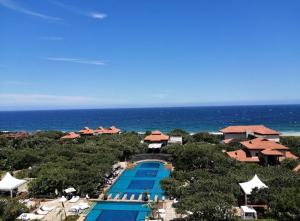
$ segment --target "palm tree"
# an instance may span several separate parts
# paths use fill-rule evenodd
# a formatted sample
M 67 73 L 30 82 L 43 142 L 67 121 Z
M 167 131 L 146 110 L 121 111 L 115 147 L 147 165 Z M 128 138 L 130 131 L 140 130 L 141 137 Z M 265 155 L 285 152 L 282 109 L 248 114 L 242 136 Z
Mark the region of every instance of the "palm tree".
M 56 215 L 59 216 L 60 216 L 60 220 L 62 221 L 63 219 L 63 215 L 65 219 L 67 216 L 63 202 L 62 203 L 62 207 L 59 207 L 59 209 Z
M 158 203 L 153 201 L 150 202 L 150 201 L 147 203 L 142 205 L 145 206 L 151 210 L 151 217 L 155 218 L 155 215 L 158 209 Z

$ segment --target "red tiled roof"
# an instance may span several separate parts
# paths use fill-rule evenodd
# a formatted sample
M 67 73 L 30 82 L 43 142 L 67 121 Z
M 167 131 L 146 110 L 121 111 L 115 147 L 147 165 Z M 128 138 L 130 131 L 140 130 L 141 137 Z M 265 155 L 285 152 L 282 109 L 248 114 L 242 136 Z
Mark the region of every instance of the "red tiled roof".
M 29 136 L 30 134 L 28 132 L 24 131 L 19 131 L 21 132 L 11 132 L 5 133 L 0 136 L 2 136 L 6 138 L 10 138 L 14 139 L 19 138 L 25 138 Z
M 234 139 L 224 139 L 223 142 L 224 144 L 228 144 L 234 141 Z
M 279 132 L 272 129 L 268 128 L 263 125 L 249 125 L 247 126 L 231 126 L 221 129 L 220 132 L 225 133 L 241 133 L 252 132 L 257 134 L 266 135 L 277 135 L 281 134 Z
M 83 129 L 79 131 L 81 133 L 79 134 L 86 135 L 93 135 L 94 134 L 94 130 L 87 127 L 84 127 Z
M 228 156 L 239 161 L 244 162 L 255 162 L 255 163 L 259 162 L 259 158 L 257 157 L 247 157 L 246 153 L 244 152 L 246 151 L 240 150 L 235 150 L 237 151 L 232 151 L 226 152 Z
M 242 145 L 248 149 L 257 150 L 271 149 L 274 150 L 288 150 L 289 148 L 273 141 L 268 140 L 263 138 L 258 138 L 247 141 L 241 142 Z
M 153 142 L 158 142 L 167 141 L 169 140 L 169 136 L 163 134 L 159 131 L 153 131 L 151 134 L 151 135 L 146 136 L 144 139 L 144 141 Z
M 112 126 L 109 128 L 104 128 L 100 126 L 101 127 L 99 127 L 93 132 L 100 134 L 118 134 L 121 130 L 115 127 L 116 126 Z
M 80 137 L 80 135 L 73 132 L 71 132 L 67 134 L 60 138 L 63 139 L 75 139 Z
M 300 157 L 298 157 L 291 152 L 290 151 L 286 151 L 285 153 L 285 157 L 288 158 L 296 160 Z
M 277 150 L 268 149 L 264 149 L 266 150 L 261 151 L 262 154 L 270 156 L 283 156 L 283 153 Z

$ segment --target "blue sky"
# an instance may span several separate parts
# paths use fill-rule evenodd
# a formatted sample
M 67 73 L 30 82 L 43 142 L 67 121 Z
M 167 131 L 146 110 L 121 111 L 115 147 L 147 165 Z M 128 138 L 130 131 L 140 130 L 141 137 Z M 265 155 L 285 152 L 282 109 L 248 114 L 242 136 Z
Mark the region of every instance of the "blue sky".
M 260 104 L 300 103 L 300 1 L 296 0 L 94 0 L 84 1 L 74 0 L 70 1 L 56 0 L 0 0 L 0 110 L 86 108 L 131 107 Z

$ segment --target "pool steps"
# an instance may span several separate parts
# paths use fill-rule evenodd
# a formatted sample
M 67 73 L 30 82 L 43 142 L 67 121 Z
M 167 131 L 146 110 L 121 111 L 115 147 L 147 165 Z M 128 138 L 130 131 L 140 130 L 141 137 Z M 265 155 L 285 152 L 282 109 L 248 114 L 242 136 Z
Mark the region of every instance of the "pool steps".
M 126 200 L 127 198 L 127 194 L 124 194 L 121 200 Z

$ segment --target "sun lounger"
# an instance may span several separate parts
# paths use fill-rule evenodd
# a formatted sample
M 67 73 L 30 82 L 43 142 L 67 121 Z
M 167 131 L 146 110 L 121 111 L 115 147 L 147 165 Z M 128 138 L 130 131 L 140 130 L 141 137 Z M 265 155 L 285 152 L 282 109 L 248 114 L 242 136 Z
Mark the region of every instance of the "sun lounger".
M 164 209 L 158 209 L 158 212 L 161 213 L 166 213 L 166 210 Z
M 79 200 L 79 196 L 73 196 L 69 201 L 70 203 L 74 203 L 78 201 Z
M 81 210 L 79 206 L 77 205 L 73 205 L 75 206 L 70 207 L 68 211 L 71 212 L 79 212 Z
M 62 202 L 66 202 L 67 200 L 65 196 L 63 196 L 57 201 Z
M 38 215 L 46 215 L 50 212 L 48 211 L 44 211 L 39 208 L 36 212 Z
M 89 203 L 79 203 L 79 205 L 78 205 L 81 210 L 84 210 L 90 207 L 88 204 Z
M 30 220 L 40 220 L 44 218 L 44 215 L 38 215 L 31 213 L 23 213 L 16 219 L 21 220 L 25 220 L 23 221 L 27 220 L 25 221 Z
M 53 207 L 48 207 L 44 205 L 45 206 L 43 206 L 40 208 L 44 211 L 51 211 L 55 208 Z

